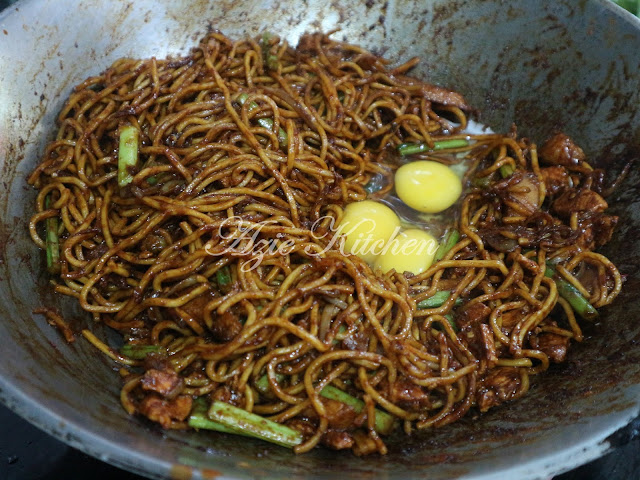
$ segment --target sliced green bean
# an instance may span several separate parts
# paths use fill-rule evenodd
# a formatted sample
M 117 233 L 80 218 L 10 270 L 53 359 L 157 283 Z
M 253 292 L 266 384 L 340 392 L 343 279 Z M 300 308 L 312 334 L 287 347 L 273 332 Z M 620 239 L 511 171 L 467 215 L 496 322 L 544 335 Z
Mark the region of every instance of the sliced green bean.
M 420 309 L 437 308 L 444 305 L 451 295 L 451 291 L 438 291 L 432 296 L 425 299 L 421 301 L 417 304 L 417 308 Z M 459 307 L 463 302 L 461 298 L 456 298 L 454 305 Z
M 499 169 L 502 178 L 507 178 L 511 176 L 515 171 L 514 167 L 513 166 L 509 164 L 504 164 L 506 165 L 502 165 Z
M 435 141 L 433 147 L 430 146 L 426 143 L 405 143 L 401 144 L 397 147 L 399 154 L 403 156 L 426 152 L 443 150 L 448 149 L 454 149 L 469 146 L 469 141 L 465 139 L 448 139 L 444 140 Z
M 229 267 L 225 265 L 216 271 L 216 280 L 219 286 L 223 287 L 231 284 L 232 279 L 231 278 L 231 273 Z
M 244 434 L 290 448 L 302 443 L 303 439 L 301 433 L 284 425 L 274 422 L 263 417 L 246 411 L 242 409 L 220 401 L 214 401 L 211 406 L 208 412 L 208 418 L 213 421 L 237 433 Z
M 166 350 L 162 347 L 158 345 L 151 345 L 129 344 L 125 344 L 120 349 L 120 353 L 125 356 L 135 360 L 144 360 L 148 354 L 153 353 L 159 353 Z
M 120 131 L 118 157 L 118 184 L 121 188 L 126 186 L 132 182 L 134 175 L 132 171 L 137 166 L 138 160 L 138 149 L 139 131 L 135 126 L 130 125 L 123 127 Z
M 456 229 L 450 229 L 445 235 L 445 237 L 439 246 L 434 257 L 434 262 L 440 261 L 458 242 L 460 239 L 460 232 Z
M 581 317 L 587 320 L 593 320 L 598 316 L 598 312 L 580 292 L 575 287 L 558 275 L 554 267 L 548 263 L 545 272 L 545 276 L 553 279 L 556 284 L 558 294 L 568 302 L 576 313 Z
M 261 118 L 257 119 L 258 126 L 259 125 L 264 128 L 269 130 L 273 130 L 274 123 L 273 119 L 267 118 Z M 281 146 L 286 147 L 288 142 L 288 137 L 285 131 L 280 127 L 278 130 L 278 140 Z M 236 101 L 241 105 L 245 104 L 248 98 L 248 94 L 243 93 L 236 97 Z M 247 107 L 249 113 L 259 107 L 255 102 L 250 102 Z
M 266 65 L 269 70 L 277 70 L 278 66 L 278 57 L 270 53 L 270 42 L 272 35 L 268 32 L 263 34 L 261 41 L 261 46 L 263 57 L 264 64 Z

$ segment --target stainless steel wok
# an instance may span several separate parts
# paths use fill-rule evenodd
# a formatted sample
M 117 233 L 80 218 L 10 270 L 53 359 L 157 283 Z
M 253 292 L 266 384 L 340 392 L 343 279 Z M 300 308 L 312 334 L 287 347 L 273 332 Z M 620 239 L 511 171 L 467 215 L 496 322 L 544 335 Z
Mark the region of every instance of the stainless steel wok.
M 122 56 L 162 56 L 186 51 L 210 27 L 234 37 L 275 31 L 294 44 L 303 31 L 341 29 L 335 36 L 359 43 L 398 61 L 418 55 L 424 59 L 417 71 L 435 83 L 456 88 L 481 112 L 480 120 L 501 131 L 516 123 L 520 132 L 539 142 L 556 128 L 573 136 L 592 158 L 614 171 L 636 154 L 640 139 L 640 21 L 604 0 L 426 0 L 350 1 L 240 0 L 194 1 L 164 0 L 109 1 L 33 0 L 15 4 L 0 16 L 0 400 L 39 427 L 98 458 L 154 478 L 349 478 L 544 478 L 597 457 L 609 448 L 608 437 L 638 414 L 640 403 L 640 270 L 640 195 L 636 170 L 610 200 L 622 220 L 615 239 L 605 250 L 627 277 L 622 295 L 597 324 L 587 327 L 588 340 L 574 347 L 567 362 L 536 378 L 530 394 L 523 399 L 441 429 L 392 439 L 387 457 L 356 458 L 351 454 L 317 450 L 302 456 L 260 442 L 218 434 L 183 432 L 166 433 L 124 413 L 118 402 L 119 382 L 113 365 L 82 339 L 68 346 L 54 329 L 30 311 L 43 304 L 58 306 L 77 328 L 90 323 L 90 318 L 64 299 L 54 298 L 49 291 L 42 257 L 28 237 L 27 226 L 35 194 L 24 182 L 53 131 L 56 114 L 73 85 Z

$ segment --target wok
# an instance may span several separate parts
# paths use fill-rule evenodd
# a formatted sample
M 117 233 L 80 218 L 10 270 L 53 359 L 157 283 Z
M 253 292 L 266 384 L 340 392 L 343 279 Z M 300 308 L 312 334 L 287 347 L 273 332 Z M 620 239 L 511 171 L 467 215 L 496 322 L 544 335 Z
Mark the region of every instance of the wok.
M 516 122 L 520 133 L 540 142 L 558 128 L 576 139 L 593 161 L 614 171 L 635 155 L 640 141 L 640 87 L 640 21 L 604 0 L 443 0 L 324 2 L 225 0 L 209 1 L 139 0 L 132 2 L 25 0 L 0 14 L 0 246 L 0 400 L 28 420 L 71 445 L 110 463 L 156 478 L 317 478 L 334 476 L 336 471 L 353 478 L 544 478 L 593 459 L 609 449 L 612 434 L 638 415 L 640 403 L 640 298 L 637 294 L 640 283 L 640 198 L 637 168 L 610 199 L 613 211 L 623 219 L 615 237 L 605 251 L 627 277 L 622 294 L 597 323 L 585 327 L 589 338 L 570 352 L 569 361 L 539 376 L 525 398 L 441 429 L 390 439 L 388 456 L 363 458 L 319 449 L 302 456 L 256 441 L 219 434 L 163 431 L 124 412 L 118 403 L 119 383 L 113 364 L 82 339 L 69 346 L 43 319 L 30 313 L 40 305 L 58 306 L 77 329 L 93 322 L 70 301 L 50 295 L 42 255 L 29 239 L 27 228 L 35 194 L 24 182 L 54 130 L 55 116 L 73 85 L 122 56 L 162 56 L 184 52 L 211 26 L 235 38 L 269 30 L 295 43 L 303 31 L 340 29 L 334 37 L 363 45 L 398 61 L 417 55 L 424 59 L 415 72 L 438 84 L 457 88 L 481 113 L 480 120 L 502 132 Z M 98 335 L 110 334 L 92 324 Z

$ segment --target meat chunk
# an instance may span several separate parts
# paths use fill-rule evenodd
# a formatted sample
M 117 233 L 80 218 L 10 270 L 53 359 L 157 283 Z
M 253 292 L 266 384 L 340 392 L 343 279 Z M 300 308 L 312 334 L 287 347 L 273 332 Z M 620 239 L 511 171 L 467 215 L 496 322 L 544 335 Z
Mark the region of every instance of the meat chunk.
M 568 190 L 558 197 L 552 204 L 552 210 L 559 215 L 567 217 L 574 212 L 582 212 L 599 213 L 604 211 L 608 206 L 607 202 L 597 193 L 588 189 L 582 189 L 580 190 Z
M 141 401 L 139 408 L 139 412 L 151 420 L 160 424 L 164 428 L 169 428 L 174 420 L 179 421 L 184 421 L 191 412 L 192 402 L 192 397 L 181 395 L 172 400 L 165 399 L 155 394 L 150 394 Z
M 352 426 L 358 414 L 353 408 L 346 404 L 335 400 L 323 398 L 322 401 L 325 407 L 328 422 L 330 427 L 336 429 L 346 429 Z
M 348 350 L 365 351 L 367 350 L 369 343 L 369 335 L 364 331 L 357 331 L 349 336 L 345 338 L 342 342 L 343 347 Z
M 613 232 L 619 220 L 618 216 L 611 216 L 598 213 L 594 215 L 590 214 L 582 215 L 578 220 L 580 235 L 576 241 L 577 244 L 587 249 L 592 249 L 604 245 L 610 241 L 613 235 Z
M 558 133 L 552 137 L 540 148 L 539 153 L 543 163 L 550 165 L 559 165 L 567 167 L 576 166 L 585 160 L 585 155 L 582 149 L 574 143 L 572 139 L 563 133 Z
M 483 303 L 476 303 L 464 308 L 456 318 L 456 323 L 459 327 L 461 329 L 482 323 L 488 318 L 492 310 L 488 306 Z
M 570 338 L 568 337 L 548 332 L 546 332 L 539 335 L 532 335 L 530 338 L 530 343 L 532 347 L 545 353 L 551 361 L 558 363 L 562 362 L 566 358 L 567 352 L 569 346 Z
M 212 323 L 210 330 L 212 335 L 217 341 L 224 342 L 230 341 L 238 335 L 242 329 L 242 324 L 237 316 L 228 310 L 219 315 L 214 312 L 211 313 Z M 189 316 L 191 320 L 204 326 L 204 311 L 207 304 L 215 298 L 213 292 L 207 292 L 191 300 L 181 307 L 181 314 Z
M 285 424 L 289 427 L 301 433 L 304 438 L 308 438 L 312 436 L 316 431 L 316 427 L 310 421 L 302 419 L 295 418 L 290 420 Z
M 488 368 L 492 368 L 497 364 L 498 360 L 493 334 L 491 327 L 487 324 L 481 324 L 480 327 L 483 346 Z
M 604 245 L 611 240 L 614 230 L 619 220 L 620 217 L 608 215 L 599 215 L 593 223 L 594 239 L 596 247 Z
M 156 392 L 168 399 L 173 399 L 181 392 L 184 386 L 184 383 L 181 377 L 173 370 L 163 370 L 151 369 L 146 371 L 141 381 L 141 386 L 143 390 L 152 391 Z
M 391 398 L 394 403 L 398 404 L 401 408 L 414 411 L 420 410 L 426 408 L 431 408 L 432 402 L 428 393 L 424 391 L 421 387 L 405 379 L 399 379 L 391 385 Z
M 478 391 L 476 395 L 476 402 L 481 412 L 485 412 L 491 408 L 504 402 L 518 397 L 521 384 L 520 375 L 517 368 L 511 367 L 501 367 L 490 371 L 483 381 L 482 386 Z
M 321 443 L 326 446 L 335 450 L 349 449 L 353 447 L 354 443 L 353 437 L 348 433 L 344 431 L 330 429 L 321 437 Z
M 503 312 L 500 316 L 501 324 L 502 329 L 506 331 L 506 333 L 510 332 L 528 313 L 526 310 L 520 309 L 516 309 Z
M 222 315 L 212 315 L 212 319 L 213 321 L 210 329 L 213 336 L 216 340 L 223 342 L 229 342 L 239 334 L 242 329 L 242 324 L 237 316 L 226 310 Z
M 549 195 L 555 195 L 561 192 L 565 189 L 571 187 L 571 180 L 565 167 L 561 166 L 554 166 L 543 168 L 540 171 L 542 177 L 545 185 L 546 191 Z

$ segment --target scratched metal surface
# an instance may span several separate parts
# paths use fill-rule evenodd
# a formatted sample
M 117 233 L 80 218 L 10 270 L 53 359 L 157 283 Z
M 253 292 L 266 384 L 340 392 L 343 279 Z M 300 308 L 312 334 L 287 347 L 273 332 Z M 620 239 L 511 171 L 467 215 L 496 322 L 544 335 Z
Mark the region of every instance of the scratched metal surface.
M 117 399 L 119 384 L 113 365 L 97 354 L 86 341 L 67 346 L 53 329 L 29 312 L 41 304 L 58 305 L 78 327 L 90 320 L 70 302 L 52 297 L 45 287 L 47 281 L 40 254 L 28 239 L 27 224 L 34 194 L 24 182 L 53 130 L 56 113 L 73 85 L 122 56 L 161 56 L 185 52 L 211 26 L 232 37 L 255 35 L 264 30 L 275 31 L 294 43 L 303 31 L 341 29 L 335 36 L 366 46 L 398 62 L 418 54 L 424 60 L 415 73 L 462 92 L 481 114 L 479 119 L 497 130 L 507 130 L 514 121 L 522 132 L 538 141 L 559 127 L 578 141 L 591 157 L 612 168 L 634 155 L 640 142 L 639 83 L 636 73 L 640 67 L 640 21 L 601 0 L 507 1 L 497 0 L 400 0 L 384 2 L 318 2 L 225 0 L 217 1 L 138 0 L 134 2 L 23 0 L 0 14 L 0 280 L 0 400 L 33 423 L 69 443 L 101 459 L 155 478 L 323 478 L 339 472 L 346 478 L 544 478 L 594 458 L 609 448 L 608 437 L 638 414 L 640 393 L 640 324 L 636 320 L 639 305 L 640 261 L 640 195 L 636 170 L 612 202 L 623 223 L 607 252 L 628 278 L 622 296 L 588 332 L 591 338 L 572 349 L 569 361 L 536 379 L 528 397 L 445 428 L 390 440 L 390 455 L 363 459 L 319 449 L 301 457 L 282 449 L 238 437 L 180 432 L 165 433 L 124 413 Z

